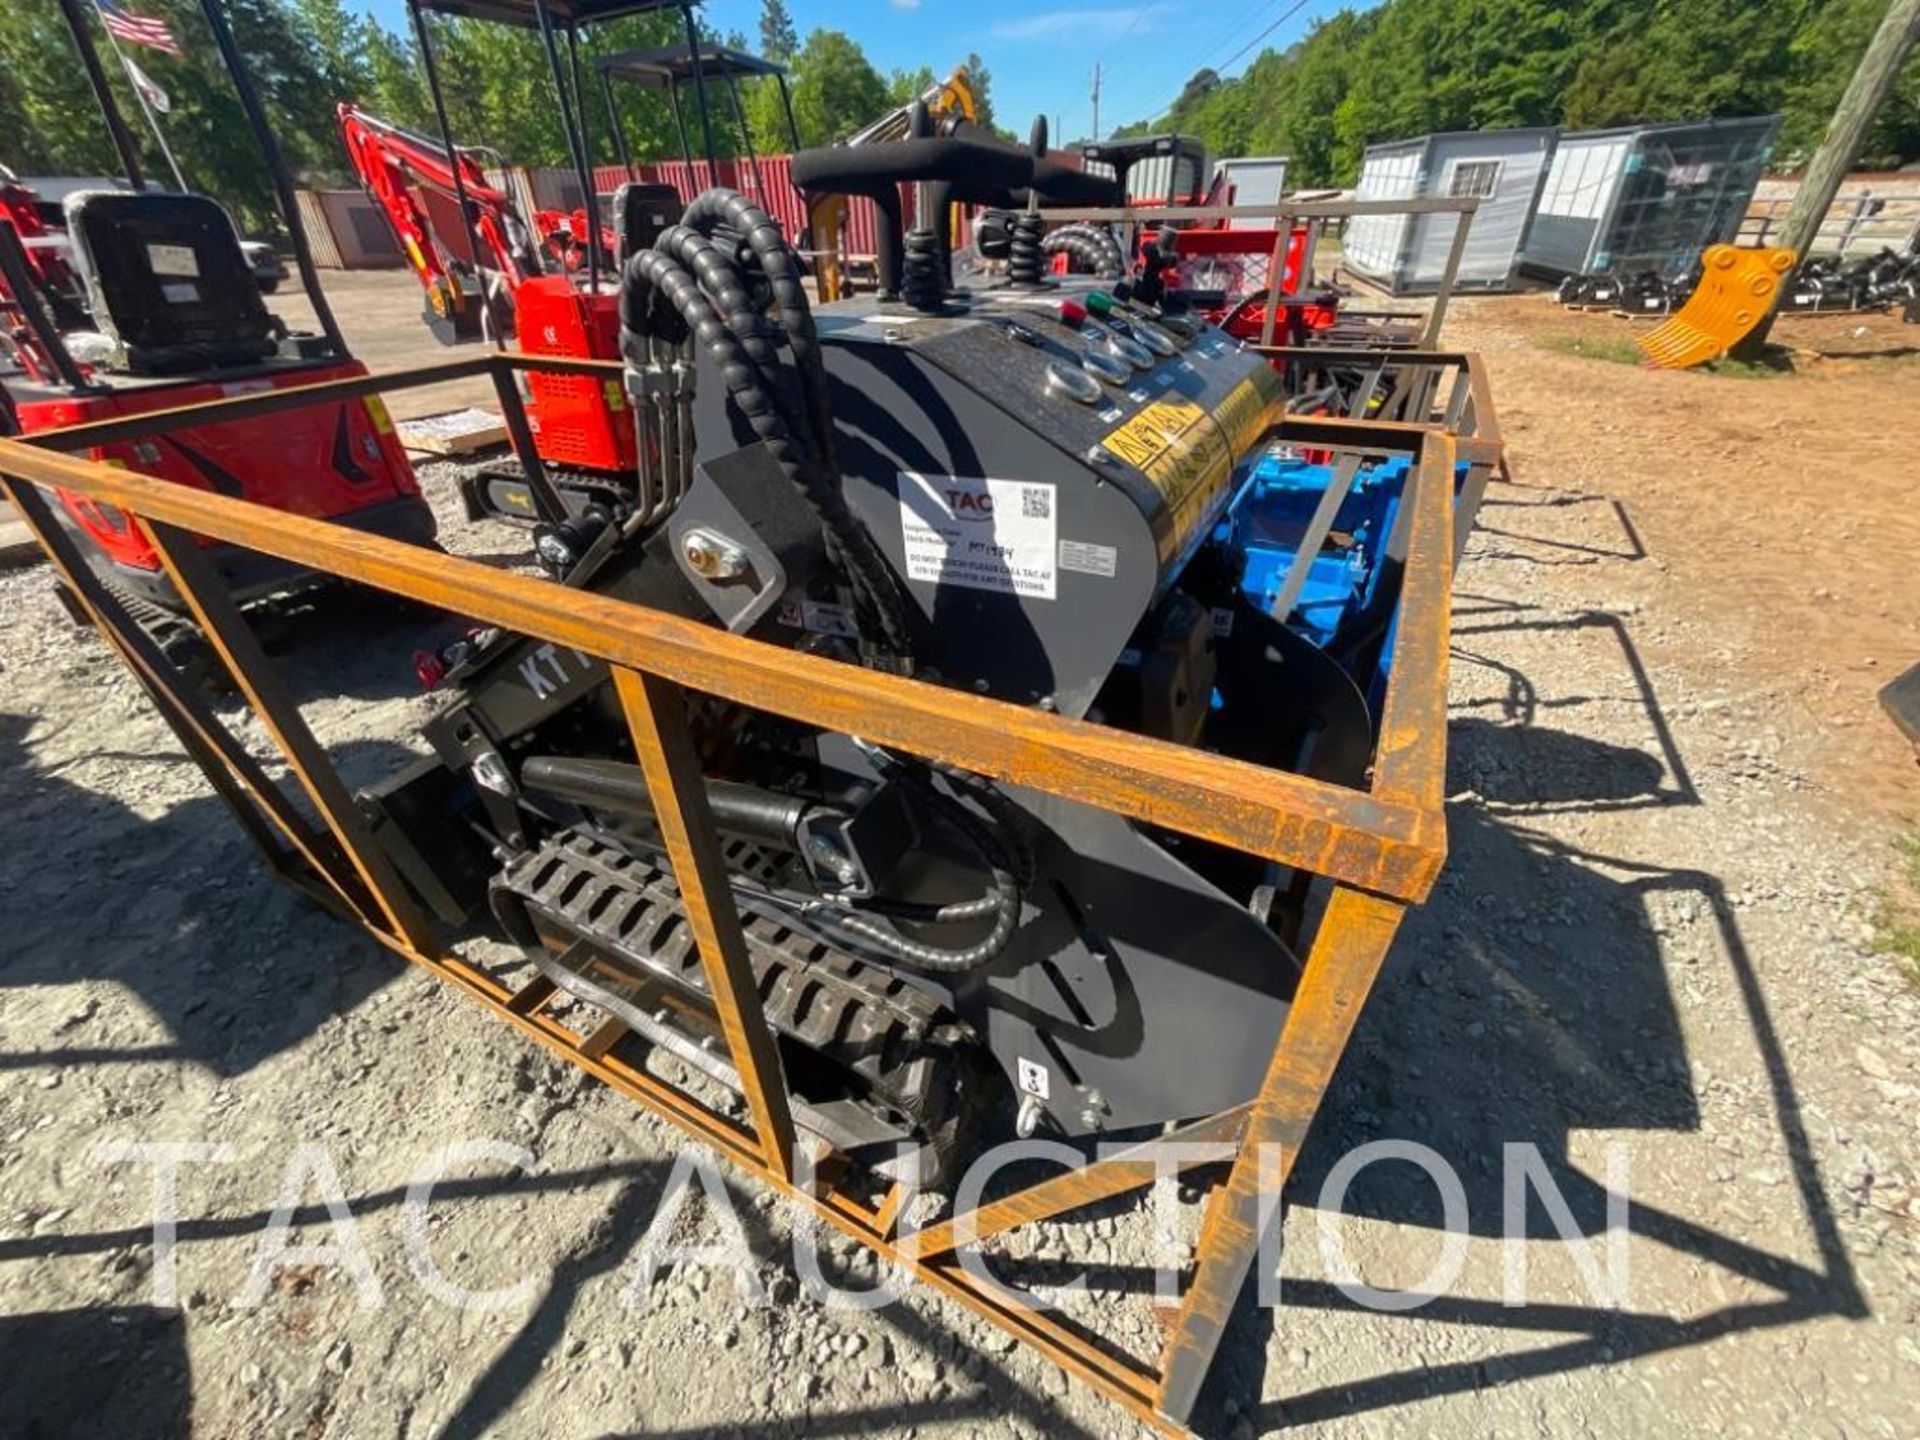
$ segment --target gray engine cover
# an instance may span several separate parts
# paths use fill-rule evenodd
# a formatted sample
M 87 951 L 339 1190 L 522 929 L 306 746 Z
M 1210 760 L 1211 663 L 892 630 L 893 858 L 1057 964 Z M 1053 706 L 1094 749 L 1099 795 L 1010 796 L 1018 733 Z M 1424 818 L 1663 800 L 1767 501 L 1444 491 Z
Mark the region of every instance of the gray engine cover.
M 921 666 L 952 682 L 1019 703 L 1046 703 L 1068 715 L 1084 715 L 1142 618 L 1252 467 L 1251 439 L 1275 410 L 1278 388 L 1270 367 L 1215 330 L 1087 406 L 1047 388 L 1048 365 L 1077 367 L 1086 338 L 1056 320 L 1060 294 L 1000 290 L 976 297 L 965 314 L 931 316 L 861 298 L 822 308 L 816 317 L 832 391 L 838 459 L 850 505 L 873 534 L 914 603 Z M 703 366 L 695 404 L 701 450 L 745 442 L 715 371 Z

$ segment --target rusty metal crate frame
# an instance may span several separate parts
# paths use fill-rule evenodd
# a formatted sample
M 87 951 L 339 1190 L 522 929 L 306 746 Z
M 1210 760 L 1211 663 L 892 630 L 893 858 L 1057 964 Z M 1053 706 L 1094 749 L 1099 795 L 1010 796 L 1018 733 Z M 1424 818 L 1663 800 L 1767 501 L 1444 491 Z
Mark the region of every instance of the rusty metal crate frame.
M 539 473 L 512 377 L 517 370 L 614 371 L 618 364 L 496 352 L 485 357 L 219 400 L 0 443 L 0 484 L 74 594 L 276 873 L 395 952 L 475 999 L 532 1039 L 706 1143 L 819 1219 L 1036 1350 L 1163 1434 L 1182 1435 L 1258 1248 L 1268 1194 L 1283 1188 L 1406 908 L 1425 900 L 1443 863 L 1446 684 L 1456 504 L 1467 519 L 1504 453 L 1477 358 L 1456 352 L 1362 352 L 1415 373 L 1424 393 L 1466 397 L 1398 422 L 1286 418 L 1272 437 L 1309 448 L 1413 458 L 1396 644 L 1370 787 L 1352 789 L 769 645 L 613 599 L 60 453 L 231 419 L 483 374 L 494 377 L 517 448 Z M 1242 1104 L 919 1229 L 904 1230 L 908 1193 L 895 1183 L 877 1203 L 817 1140 L 803 1157 L 772 1037 L 764 1023 L 686 717 L 688 693 L 717 696 L 1260 855 L 1327 883 L 1287 1019 L 1258 1092 Z M 547 1012 L 557 989 L 542 977 L 514 990 L 440 945 L 194 537 L 216 539 L 597 656 L 611 667 L 752 1123 L 744 1124 L 614 1052 L 625 1028 L 614 1018 L 581 1035 Z M 1163 1171 L 1205 1163 L 1163 1145 L 1228 1144 L 1233 1158 L 1212 1180 L 1193 1263 L 1156 1367 L 1141 1363 L 1072 1322 L 1026 1306 L 961 1265 L 962 1247 L 1152 1185 Z M 213 714 L 96 577 L 39 487 L 60 487 L 132 514 L 321 822 L 315 826 Z

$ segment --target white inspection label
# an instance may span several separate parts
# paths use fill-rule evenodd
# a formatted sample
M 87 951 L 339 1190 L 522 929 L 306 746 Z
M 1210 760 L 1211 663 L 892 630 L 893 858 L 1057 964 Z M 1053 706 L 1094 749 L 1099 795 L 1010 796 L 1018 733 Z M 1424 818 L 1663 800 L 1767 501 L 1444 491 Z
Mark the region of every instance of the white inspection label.
M 1021 481 L 901 472 L 898 484 L 906 571 L 909 579 L 1051 600 L 1057 598 L 1057 498 L 1055 485 Z

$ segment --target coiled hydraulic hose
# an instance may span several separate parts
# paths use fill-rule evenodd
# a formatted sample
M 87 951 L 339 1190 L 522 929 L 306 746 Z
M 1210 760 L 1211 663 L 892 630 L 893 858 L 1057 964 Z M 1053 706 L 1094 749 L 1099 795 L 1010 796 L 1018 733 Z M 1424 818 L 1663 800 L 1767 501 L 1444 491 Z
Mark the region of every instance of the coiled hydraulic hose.
M 733 402 L 820 519 L 830 559 L 844 577 L 862 635 L 904 663 L 911 657 L 902 601 L 879 547 L 845 502 L 833 453 L 831 408 L 817 336 L 795 258 L 769 216 L 733 191 L 710 190 L 694 200 L 682 221 L 627 263 L 621 297 L 622 351 L 630 363 L 643 366 L 655 358 L 650 340 L 665 322 L 662 305 L 717 362 Z M 783 362 L 740 265 L 749 264 L 767 283 L 794 360 L 791 373 Z
M 993 823 L 982 820 L 963 801 L 942 793 L 933 782 L 933 766 L 874 751 L 898 781 L 910 786 L 961 833 L 988 871 L 987 889 L 975 898 L 940 905 L 879 897 L 851 900 L 832 919 L 835 926 L 924 971 L 949 974 L 972 970 L 1001 954 L 1011 939 L 1019 919 L 1022 900 L 1032 880 L 1032 855 L 1019 838 L 1021 826 L 1011 803 L 985 783 L 951 770 L 941 770 L 958 789 L 988 811 Z M 978 942 L 956 950 L 903 936 L 892 924 L 869 918 L 869 914 L 931 926 L 957 924 L 993 915 L 993 926 Z
M 733 191 L 709 190 L 647 250 L 636 253 L 625 267 L 620 303 L 622 355 L 639 367 L 691 343 L 714 359 L 734 405 L 821 522 L 830 557 L 844 575 L 861 629 L 903 660 L 909 658 L 903 601 L 876 542 L 845 502 L 834 452 L 832 411 L 820 345 L 795 258 L 771 218 Z M 989 818 L 939 788 L 927 763 L 878 753 L 886 770 L 921 793 L 976 852 L 989 878 L 981 895 L 944 905 L 877 897 L 818 900 L 808 907 L 832 911 L 832 923 L 908 964 L 937 973 L 974 969 L 1003 951 L 1015 929 L 1033 868 L 1012 806 L 989 785 L 961 772 L 943 771 L 949 784 Z M 972 945 L 953 950 L 906 937 L 892 921 L 936 927 L 980 920 L 992 916 L 989 933 Z M 777 339 L 784 331 L 792 366 L 783 359 Z M 762 301 L 767 294 L 773 300 L 777 330 Z
M 733 190 L 715 187 L 698 196 L 683 217 L 683 224 L 711 237 L 723 231 L 735 240 L 742 263 L 751 263 L 765 280 L 776 304 L 779 324 L 786 333 L 806 406 L 799 422 L 808 432 L 819 475 L 844 521 L 828 525 L 829 555 L 847 576 L 855 597 L 857 618 L 878 631 L 884 644 L 903 661 L 910 659 L 904 608 L 891 571 L 868 530 L 845 509 L 840 489 L 831 400 L 820 343 L 797 259 L 776 223 L 761 209 Z
M 1082 273 L 1109 280 L 1122 278 L 1125 270 L 1116 245 L 1103 244 L 1095 233 L 1073 227 L 1064 227 L 1047 235 L 1041 244 L 1046 254 L 1067 253 Z
M 1110 264 L 1118 275 L 1124 275 L 1127 268 L 1127 258 L 1120 239 L 1110 225 L 1083 223 L 1065 227 L 1075 232 L 1083 230 L 1092 236 L 1108 255 Z

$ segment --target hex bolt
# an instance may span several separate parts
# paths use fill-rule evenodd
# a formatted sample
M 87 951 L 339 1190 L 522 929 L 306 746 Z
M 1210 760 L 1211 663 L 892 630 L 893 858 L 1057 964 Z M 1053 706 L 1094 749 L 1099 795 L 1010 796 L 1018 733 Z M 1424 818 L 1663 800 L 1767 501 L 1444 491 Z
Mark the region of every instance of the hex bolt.
M 688 567 L 705 580 L 725 580 L 737 578 L 745 574 L 748 568 L 748 556 L 740 546 L 726 537 L 704 528 L 698 528 L 688 532 L 682 539 L 682 554 Z

